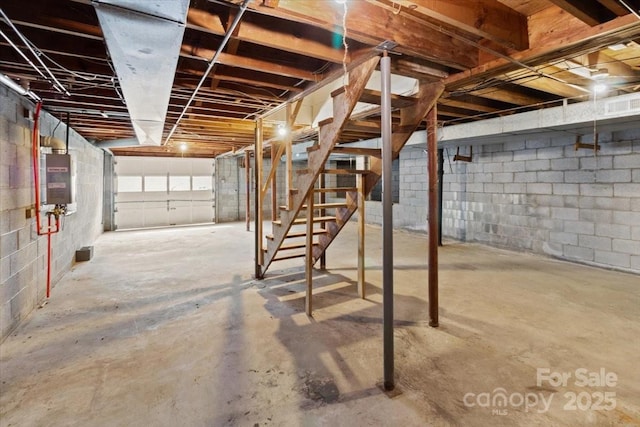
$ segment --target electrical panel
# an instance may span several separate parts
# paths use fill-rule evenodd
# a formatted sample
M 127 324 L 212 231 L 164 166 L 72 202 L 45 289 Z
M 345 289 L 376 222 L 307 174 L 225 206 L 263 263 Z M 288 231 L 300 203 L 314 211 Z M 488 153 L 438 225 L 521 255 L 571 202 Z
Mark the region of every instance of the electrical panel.
M 71 166 L 71 159 L 69 154 L 47 154 L 45 159 L 46 165 L 46 200 L 47 204 L 54 205 L 54 204 L 67 205 L 72 203 Z

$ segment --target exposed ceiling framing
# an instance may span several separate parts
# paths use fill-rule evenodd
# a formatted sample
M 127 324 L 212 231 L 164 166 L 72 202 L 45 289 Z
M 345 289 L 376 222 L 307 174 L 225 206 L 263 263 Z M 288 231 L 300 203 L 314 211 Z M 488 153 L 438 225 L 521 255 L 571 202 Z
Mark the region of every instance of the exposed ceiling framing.
M 247 9 L 204 80 L 203 76 L 244 1 L 238 0 L 191 0 L 162 135 L 164 145 L 111 149 L 117 154 L 214 157 L 253 144 L 255 119 L 288 100 L 301 97 L 330 76 L 340 76 L 342 68 L 371 54 L 374 48 L 388 39 L 397 43 L 392 60 L 393 73 L 425 80 L 444 80 L 447 89 L 439 104 L 439 120 L 446 125 L 555 105 L 565 99 L 571 102 L 588 100 L 595 82 L 606 82 L 609 88 L 604 96 L 640 91 L 640 0 L 489 0 L 467 1 L 423 0 L 346 0 L 345 5 L 332 0 L 247 0 Z M 32 58 L 29 49 L 4 20 L 0 25 L 0 71 L 42 97 L 44 109 L 63 119 L 69 114 L 72 127 L 99 146 L 110 141 L 136 137 L 92 1 L 86 0 L 31 0 L 28 8 L 17 0 L 0 0 L 1 9 L 29 42 L 70 95 L 57 91 L 51 81 L 42 77 L 17 50 Z M 348 141 L 369 138 L 379 133 L 375 107 L 348 125 L 345 137 Z M 167 143 L 167 138 L 200 81 L 204 82 Z M 300 123 L 296 130 L 298 141 L 314 134 L 308 123 Z M 278 122 L 267 120 L 267 139 L 274 136 Z M 187 144 L 187 152 L 181 153 L 180 144 Z

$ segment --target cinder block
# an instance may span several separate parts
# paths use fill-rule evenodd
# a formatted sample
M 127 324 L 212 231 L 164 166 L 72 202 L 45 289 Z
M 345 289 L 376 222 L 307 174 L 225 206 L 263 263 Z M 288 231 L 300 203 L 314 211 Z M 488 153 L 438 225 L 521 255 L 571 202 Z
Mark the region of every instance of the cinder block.
M 504 142 L 503 147 L 504 151 L 510 151 L 523 150 L 525 147 L 525 142 L 524 140 L 520 140 L 518 141 L 514 141 Z
M 599 236 L 623 239 L 633 238 L 631 231 L 631 227 L 627 225 L 613 224 L 595 224 L 595 234 Z
M 630 259 L 630 268 L 635 271 L 640 272 L 640 256 L 631 256 Z
M 532 194 L 552 194 L 552 184 L 546 183 L 528 183 L 527 186 L 527 193 Z
M 579 195 L 579 184 L 573 184 L 553 183 L 553 194 L 562 195 Z
M 577 170 L 579 167 L 579 159 L 575 158 L 562 158 L 558 159 L 551 159 L 550 164 L 552 170 Z
M 525 164 L 525 167 L 526 171 L 542 171 L 549 170 L 550 168 L 550 160 L 544 159 L 542 160 L 527 160 Z
M 618 252 L 624 253 L 632 255 L 640 255 L 640 241 L 635 241 L 627 239 L 613 239 L 612 243 L 612 247 L 613 251 Z
M 518 173 L 514 173 L 514 182 L 519 183 L 517 182 L 532 183 L 536 182 L 536 172 L 516 172 Z
M 614 197 L 621 197 L 640 198 L 640 183 L 613 183 L 614 193 Z
M 611 223 L 613 219 L 613 215 L 612 211 L 608 210 L 600 209 L 580 209 L 579 214 L 579 219 L 585 221 L 590 221 L 596 223 Z
M 625 225 L 636 226 L 640 223 L 640 212 L 636 212 L 632 211 L 628 212 L 624 211 L 614 211 L 613 214 L 613 222 L 617 224 Z
M 503 184 L 491 183 L 485 183 L 484 186 L 484 191 L 487 193 L 501 193 L 505 190 Z
M 596 181 L 600 183 L 627 183 L 631 181 L 632 174 L 631 170 L 627 169 L 610 169 L 606 170 L 600 170 L 596 171 Z
M 580 210 L 575 208 L 552 207 L 551 212 L 551 216 L 555 219 L 570 220 L 574 220 L 574 221 L 579 219 Z
M 524 143 L 527 149 L 534 148 L 541 148 L 550 147 L 551 145 L 551 140 L 549 139 L 541 139 L 537 140 L 528 140 Z
M 521 194 L 526 192 L 526 184 L 522 183 L 505 183 L 504 185 L 504 189 L 505 193 L 517 193 Z
M 566 183 L 594 183 L 596 178 L 595 172 L 590 171 L 566 171 L 564 174 Z
M 640 168 L 640 154 L 630 154 L 628 155 L 616 156 L 613 161 L 613 165 L 615 169 Z
M 560 171 L 543 171 L 537 173 L 537 181 L 540 182 L 555 183 L 559 183 L 563 182 L 564 178 L 564 173 Z
M 550 147 L 548 148 L 544 148 L 538 149 L 537 154 L 537 159 L 556 159 L 563 158 L 564 152 L 564 147 Z
M 630 255 L 618 253 L 607 251 L 595 250 L 595 262 L 603 265 L 615 267 L 630 268 Z
M 494 173 L 493 175 L 493 179 L 494 183 L 509 183 L 513 182 L 513 173 L 503 172 L 501 173 Z
M 584 196 L 605 197 L 609 197 L 613 196 L 613 184 L 596 184 L 590 183 L 588 184 L 580 184 L 580 194 Z
M 529 149 L 525 150 L 522 150 L 514 151 L 513 159 L 514 161 L 527 160 L 535 160 L 537 157 L 537 150 L 535 149 Z
M 592 248 L 597 250 L 606 251 L 612 251 L 612 239 L 607 237 L 597 236 L 579 235 L 579 246 L 583 247 Z
M 573 233 L 563 232 L 553 232 L 553 231 L 549 233 L 551 243 L 552 242 L 561 244 L 578 245 L 578 238 L 577 234 Z
M 584 170 L 588 170 L 611 169 L 613 166 L 613 156 L 602 156 L 600 155 L 596 157 L 586 157 L 580 158 L 580 169 Z
M 572 233 L 588 235 L 594 235 L 595 231 L 595 225 L 593 222 L 583 221 L 564 221 L 564 228 L 565 232 Z
M 591 248 L 582 247 L 571 245 L 563 245 L 564 254 L 567 258 L 580 261 L 594 261 L 594 255 L 595 251 Z

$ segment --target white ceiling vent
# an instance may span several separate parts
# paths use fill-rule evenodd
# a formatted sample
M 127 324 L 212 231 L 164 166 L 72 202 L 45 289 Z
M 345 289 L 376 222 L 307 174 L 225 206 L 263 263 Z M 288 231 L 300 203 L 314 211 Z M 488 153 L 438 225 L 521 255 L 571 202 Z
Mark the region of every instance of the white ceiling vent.
M 145 145 L 161 145 L 163 131 L 174 77 L 184 32 L 189 0 L 147 0 L 143 1 L 123 0 L 98 0 L 94 5 L 131 119 L 139 143 Z
M 640 93 L 636 94 L 633 94 L 623 99 L 618 99 L 609 101 L 605 103 L 605 115 L 611 116 L 612 115 L 626 115 L 630 113 L 640 112 Z

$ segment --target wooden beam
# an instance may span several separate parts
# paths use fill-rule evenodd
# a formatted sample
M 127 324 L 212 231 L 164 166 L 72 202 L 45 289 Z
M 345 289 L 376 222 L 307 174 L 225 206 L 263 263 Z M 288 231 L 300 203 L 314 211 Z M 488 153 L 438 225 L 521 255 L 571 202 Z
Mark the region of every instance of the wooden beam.
M 397 52 L 436 61 L 458 69 L 464 69 L 477 66 L 477 49 L 449 36 L 420 24 L 402 15 L 397 15 L 390 11 L 363 1 L 347 2 L 346 30 L 348 39 L 352 39 L 371 46 L 376 46 L 386 40 L 392 40 L 398 43 Z M 342 29 L 343 21 L 343 5 L 327 3 L 324 7 L 318 7 L 314 2 L 295 0 L 280 0 L 277 9 L 263 7 L 260 0 L 251 0 L 250 7 L 258 12 L 318 27 L 334 32 L 338 29 Z
M 454 1 L 448 0 L 395 0 L 396 5 L 412 8 L 400 9 L 400 11 L 422 14 L 450 26 L 474 35 L 491 40 L 510 49 L 523 50 L 528 48 L 527 18 L 523 15 L 496 0 Z M 388 3 L 392 0 L 368 0 L 378 2 L 383 1 Z
M 616 17 L 614 13 L 599 3 L 594 1 L 574 0 L 549 0 L 550 2 L 589 25 L 594 26 L 612 19 Z
M 272 48 L 336 63 L 342 63 L 343 53 L 342 47 L 338 48 L 324 44 L 320 41 L 304 37 L 294 33 L 290 34 L 285 33 L 276 26 L 262 26 L 244 18 L 236 36 L 239 40 Z M 207 11 L 190 8 L 187 17 L 187 28 L 212 34 L 223 36 L 226 32 L 218 16 Z
M 566 56 L 566 52 L 572 51 L 576 54 L 585 53 L 607 46 L 636 35 L 640 35 L 640 22 L 634 15 L 630 14 L 615 19 L 609 22 L 593 27 L 581 27 L 565 37 L 548 40 L 548 44 L 540 45 L 522 52 L 517 52 L 511 55 L 514 60 L 532 66 L 539 65 Z M 477 67 L 451 75 L 445 81 L 448 91 L 460 88 L 478 81 L 492 77 L 521 68 L 519 64 L 503 58 L 499 58 L 485 63 Z
M 293 67 L 247 57 L 240 56 L 228 53 L 220 53 L 218 57 L 218 62 L 223 65 L 271 74 L 293 78 L 302 80 L 315 81 L 318 76 L 308 71 Z M 194 46 L 185 45 L 183 44 L 181 48 L 181 54 L 191 57 L 195 56 L 208 61 L 216 54 L 215 50 Z

